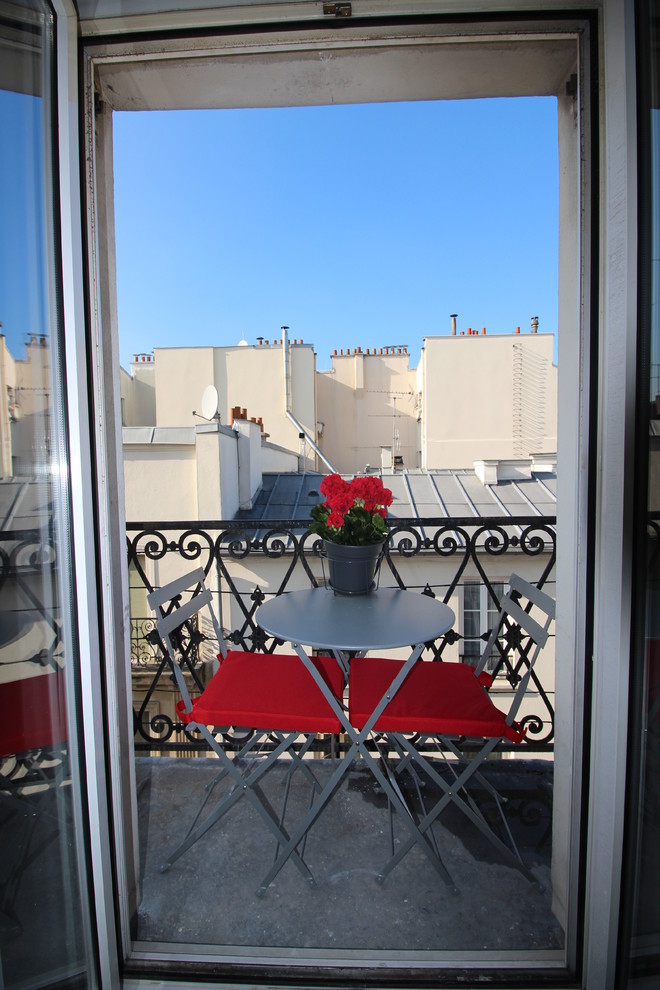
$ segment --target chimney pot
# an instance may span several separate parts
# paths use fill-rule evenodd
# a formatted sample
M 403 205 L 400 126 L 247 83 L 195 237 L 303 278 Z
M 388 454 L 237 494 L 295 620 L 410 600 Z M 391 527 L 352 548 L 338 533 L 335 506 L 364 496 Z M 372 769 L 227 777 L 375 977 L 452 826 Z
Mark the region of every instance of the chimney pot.
M 538 316 L 533 316 L 531 319 L 531 333 L 537 333 L 538 331 L 539 321 Z
M 486 328 L 484 327 L 483 326 L 481 331 L 482 335 L 485 335 L 486 333 Z
M 520 327 L 518 326 L 516 326 L 515 331 L 516 334 L 519 334 L 520 332 Z
M 457 314 L 451 314 L 450 319 L 451 317 L 451 331 L 452 335 L 456 335 L 457 329 L 457 323 L 456 325 L 457 318 Z

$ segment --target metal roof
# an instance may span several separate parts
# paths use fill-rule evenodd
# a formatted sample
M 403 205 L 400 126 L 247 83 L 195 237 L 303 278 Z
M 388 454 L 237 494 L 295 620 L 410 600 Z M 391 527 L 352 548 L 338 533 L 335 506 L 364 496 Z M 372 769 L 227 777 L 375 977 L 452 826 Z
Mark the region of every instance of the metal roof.
M 528 477 L 518 477 L 499 481 L 495 484 L 483 484 L 473 469 L 440 469 L 431 471 L 413 470 L 380 474 L 383 484 L 393 492 L 393 502 L 388 512 L 389 520 L 449 517 L 469 517 L 554 516 L 556 512 L 556 472 L 530 472 Z M 250 510 L 240 510 L 235 517 L 239 521 L 279 520 L 307 520 L 312 506 L 322 499 L 318 490 L 324 475 L 317 473 L 296 474 L 264 473 L 262 486 Z

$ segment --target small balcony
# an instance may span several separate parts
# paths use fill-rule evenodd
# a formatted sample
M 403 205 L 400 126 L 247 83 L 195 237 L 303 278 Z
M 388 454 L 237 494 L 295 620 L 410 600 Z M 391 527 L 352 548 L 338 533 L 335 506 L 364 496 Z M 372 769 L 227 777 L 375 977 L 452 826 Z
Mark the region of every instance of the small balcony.
M 387 799 L 363 765 L 356 761 L 333 800 L 310 831 L 305 854 L 316 881 L 311 888 L 288 862 L 264 896 L 255 893 L 277 850 L 249 803 L 241 801 L 166 873 L 159 871 L 167 852 L 181 841 L 205 792 L 217 775 L 218 765 L 203 743 L 177 719 L 174 706 L 177 698 L 146 603 L 146 593 L 196 566 L 204 567 L 227 642 L 243 649 L 272 652 L 285 648 L 258 627 L 255 612 L 265 599 L 299 588 L 322 585 L 326 576 L 318 539 L 298 520 L 247 523 L 129 523 L 127 527 L 131 602 L 131 644 L 140 856 L 140 898 L 135 919 L 138 947 L 147 954 L 156 942 L 171 943 L 172 953 L 200 951 L 225 958 L 269 959 L 271 967 L 310 966 L 320 956 L 349 967 L 386 959 L 410 973 L 468 955 L 502 962 L 522 952 L 539 966 L 560 964 L 564 934 L 552 911 L 551 877 L 554 713 L 554 638 L 547 643 L 519 717 L 527 730 L 523 744 L 502 746 L 485 765 L 484 777 L 506 799 L 507 819 L 521 855 L 540 883 L 536 886 L 498 858 L 497 850 L 458 812 L 446 808 L 434 830 L 442 854 L 449 862 L 460 894 L 452 894 L 414 848 L 380 886 L 374 878 L 402 837 L 395 814 L 391 833 Z M 380 586 L 405 588 L 441 599 L 454 609 L 457 626 L 426 650 L 425 659 L 440 662 L 475 662 L 489 636 L 488 622 L 512 571 L 554 595 L 555 517 L 518 517 L 400 520 L 392 524 L 379 577 Z M 193 693 L 207 682 L 217 647 L 204 628 L 197 630 L 197 647 L 187 673 Z M 321 782 L 328 778 L 347 741 L 341 737 L 317 737 L 308 755 Z M 501 657 L 489 665 L 503 707 L 519 676 Z M 266 776 L 264 792 L 277 808 L 289 764 L 284 761 Z M 301 774 L 293 774 L 287 814 L 295 820 L 308 794 Z M 432 801 L 434 784 L 425 781 L 423 799 Z

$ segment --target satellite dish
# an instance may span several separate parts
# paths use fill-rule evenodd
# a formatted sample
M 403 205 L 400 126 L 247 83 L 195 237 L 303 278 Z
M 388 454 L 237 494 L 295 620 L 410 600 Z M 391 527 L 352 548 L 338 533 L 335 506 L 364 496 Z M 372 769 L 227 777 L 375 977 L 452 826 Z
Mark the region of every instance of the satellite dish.
M 211 384 L 206 387 L 202 396 L 201 405 L 202 416 L 209 421 L 219 418 L 218 413 L 218 407 L 219 399 L 217 389 Z

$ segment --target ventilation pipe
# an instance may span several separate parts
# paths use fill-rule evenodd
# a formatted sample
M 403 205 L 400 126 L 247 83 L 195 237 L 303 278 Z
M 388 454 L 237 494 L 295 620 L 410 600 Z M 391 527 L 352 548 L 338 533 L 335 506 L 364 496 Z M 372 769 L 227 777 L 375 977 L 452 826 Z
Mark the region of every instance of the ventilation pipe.
M 457 314 L 451 314 L 451 334 L 455 336 L 457 333 Z
M 335 468 L 319 448 L 314 439 L 307 430 L 293 415 L 291 411 L 291 391 L 288 335 L 288 326 L 282 326 L 282 343 L 285 397 L 285 412 L 288 419 L 295 427 L 299 434 L 299 438 L 304 435 L 313 451 L 326 465 L 332 473 L 337 473 Z
M 531 318 L 531 333 L 535 334 L 538 333 L 539 320 L 537 315 Z

